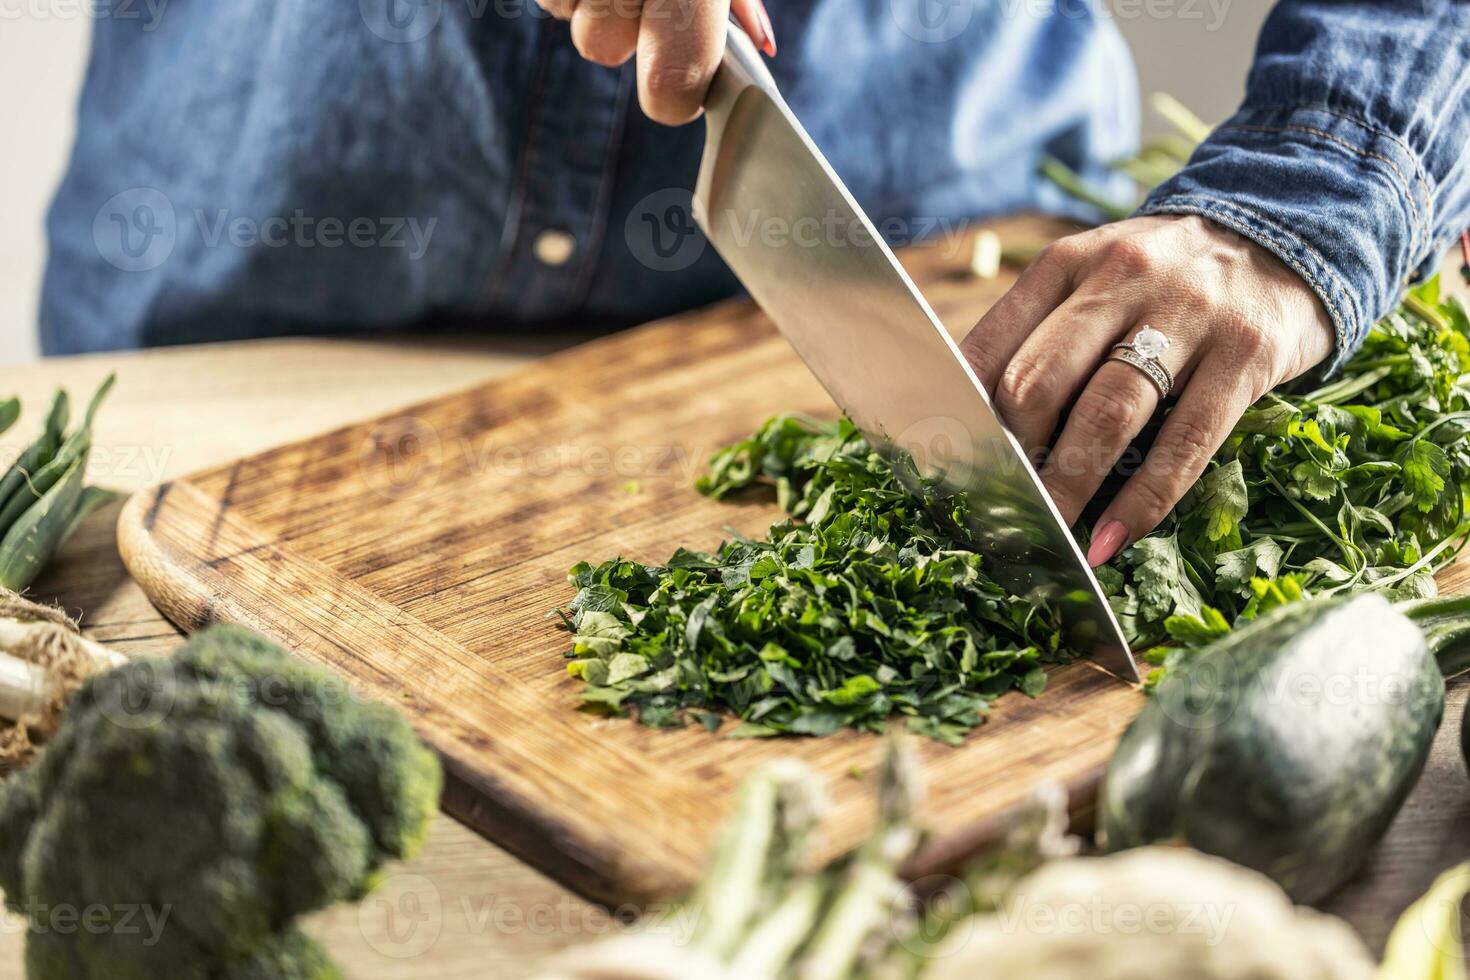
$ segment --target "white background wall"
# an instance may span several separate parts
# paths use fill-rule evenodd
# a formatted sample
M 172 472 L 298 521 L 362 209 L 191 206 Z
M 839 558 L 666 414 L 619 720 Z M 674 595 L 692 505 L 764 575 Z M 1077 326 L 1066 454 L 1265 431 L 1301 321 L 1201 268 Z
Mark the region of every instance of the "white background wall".
M 35 357 L 36 310 L 44 253 L 43 216 L 69 150 L 73 129 L 74 107 L 84 64 L 90 23 L 76 3 L 47 6 L 44 0 L 0 0 L 0 259 L 0 365 L 17 363 Z
M 43 217 L 70 147 L 75 104 L 86 53 L 93 0 L 0 0 L 0 195 L 0 365 L 20 363 L 36 356 L 35 331 L 39 281 L 44 259 Z M 1225 117 L 1238 101 L 1251 48 L 1268 5 L 1260 0 L 1104 0 L 1135 51 L 1144 92 L 1166 89 L 1211 121 Z

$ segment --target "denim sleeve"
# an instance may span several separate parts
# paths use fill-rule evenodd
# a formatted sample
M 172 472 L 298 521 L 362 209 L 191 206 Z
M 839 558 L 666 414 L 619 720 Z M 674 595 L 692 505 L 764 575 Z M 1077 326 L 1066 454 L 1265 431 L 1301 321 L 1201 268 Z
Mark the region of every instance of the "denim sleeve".
M 1470 3 L 1465 0 L 1281 0 L 1264 25 L 1242 107 L 1200 146 L 1185 169 L 1148 195 L 1140 214 L 1200 214 L 1243 234 L 1279 256 L 1310 285 L 1330 313 L 1338 343 L 1326 371 L 1331 374 L 1359 346 L 1373 323 L 1393 307 L 1407 281 L 1433 264 L 1470 220 L 1470 95 Z

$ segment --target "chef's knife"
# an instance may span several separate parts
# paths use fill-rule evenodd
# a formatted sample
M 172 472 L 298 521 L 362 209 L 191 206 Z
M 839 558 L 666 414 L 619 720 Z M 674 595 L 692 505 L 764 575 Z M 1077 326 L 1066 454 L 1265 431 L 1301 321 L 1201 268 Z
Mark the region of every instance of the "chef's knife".
M 1076 543 L 1013 435 L 1006 429 L 970 366 L 879 234 L 787 106 L 751 40 L 731 24 L 723 59 L 705 99 L 707 139 L 693 200 L 694 217 L 716 249 L 841 408 L 915 492 L 926 479 L 941 495 L 964 493 L 969 504 L 966 522 L 995 581 L 1015 594 L 1058 610 L 1069 645 L 1123 679 L 1138 683 L 1138 673 L 1118 623 Z

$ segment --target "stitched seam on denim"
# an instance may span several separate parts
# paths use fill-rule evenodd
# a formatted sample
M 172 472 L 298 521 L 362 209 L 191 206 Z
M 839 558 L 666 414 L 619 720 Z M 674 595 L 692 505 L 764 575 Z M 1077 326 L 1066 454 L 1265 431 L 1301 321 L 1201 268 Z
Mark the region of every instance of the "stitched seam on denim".
M 1418 217 L 1418 210 L 1410 186 L 1410 178 L 1406 176 L 1393 159 L 1380 153 L 1362 148 L 1344 138 L 1317 128 L 1295 124 L 1278 127 L 1242 123 L 1222 125 L 1218 131 L 1242 131 L 1264 133 L 1302 132 L 1329 140 L 1347 148 L 1360 155 L 1379 160 L 1388 165 L 1399 179 L 1405 194 Z M 1416 172 L 1414 182 L 1422 184 Z M 1422 188 L 1427 194 L 1427 184 Z
M 1181 196 L 1150 203 L 1140 209 L 1139 214 L 1176 213 L 1184 211 L 1219 220 L 1247 238 L 1260 237 L 1275 247 L 1272 251 L 1307 281 L 1325 305 L 1333 322 L 1338 352 L 1333 359 L 1334 368 L 1349 349 L 1348 324 L 1339 304 L 1332 296 L 1333 291 L 1326 288 L 1303 262 L 1291 253 L 1293 245 L 1308 253 L 1336 285 L 1336 290 L 1350 297 L 1336 273 L 1310 245 L 1250 209 L 1231 202 L 1207 197 Z M 1245 219 L 1257 220 L 1265 228 L 1253 227 Z M 1274 238 L 1267 230 L 1277 233 Z
M 588 257 L 580 269 L 576 287 L 579 305 L 585 305 L 592 280 L 597 271 L 596 257 L 600 252 L 606 233 L 608 218 L 621 151 L 626 134 L 628 110 L 633 87 L 630 83 L 631 64 L 626 62 L 619 70 L 618 90 L 614 112 L 615 116 L 604 155 L 598 191 L 593 209 L 593 216 L 584 250 Z
M 1241 131 L 1265 134 L 1279 134 L 1291 132 L 1301 132 L 1327 140 L 1342 146 L 1363 157 L 1380 161 L 1386 164 L 1398 178 L 1405 198 L 1409 203 L 1413 216 L 1411 228 L 1411 251 L 1416 255 L 1427 232 L 1421 226 L 1424 221 L 1408 178 L 1392 159 L 1382 154 L 1359 147 L 1347 140 L 1319 129 L 1297 125 L 1278 127 L 1233 124 L 1220 127 L 1218 131 Z
M 1310 104 L 1291 106 L 1280 105 L 1263 107 L 1249 110 L 1237 114 L 1237 118 L 1258 113 L 1275 112 L 1294 113 L 1300 111 L 1320 112 L 1357 125 L 1367 132 L 1397 145 L 1412 164 L 1416 180 L 1428 201 L 1431 182 L 1423 167 L 1418 155 L 1401 136 L 1358 116 L 1320 104 Z
M 528 107 L 521 131 L 521 140 L 514 165 L 511 191 L 507 198 L 505 220 L 499 238 L 497 255 L 477 295 L 487 307 L 499 302 L 521 233 L 521 214 L 524 209 L 529 158 L 542 125 L 543 96 L 550 59 L 552 39 L 546 29 L 541 29 L 537 36 L 537 53 L 526 98 Z

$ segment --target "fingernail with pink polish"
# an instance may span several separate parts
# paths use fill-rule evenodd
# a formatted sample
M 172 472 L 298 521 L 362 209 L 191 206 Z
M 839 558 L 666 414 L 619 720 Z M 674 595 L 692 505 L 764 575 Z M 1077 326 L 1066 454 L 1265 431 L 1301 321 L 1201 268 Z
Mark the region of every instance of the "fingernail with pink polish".
M 1110 520 L 1097 529 L 1087 554 L 1087 561 L 1090 567 L 1097 567 L 1113 558 L 1126 542 L 1128 537 L 1128 530 L 1122 522 L 1115 520 Z
M 761 50 L 769 57 L 773 57 L 776 53 L 776 43 L 772 23 L 763 3 L 757 0 L 756 9 L 762 28 L 763 37 L 759 43 Z

